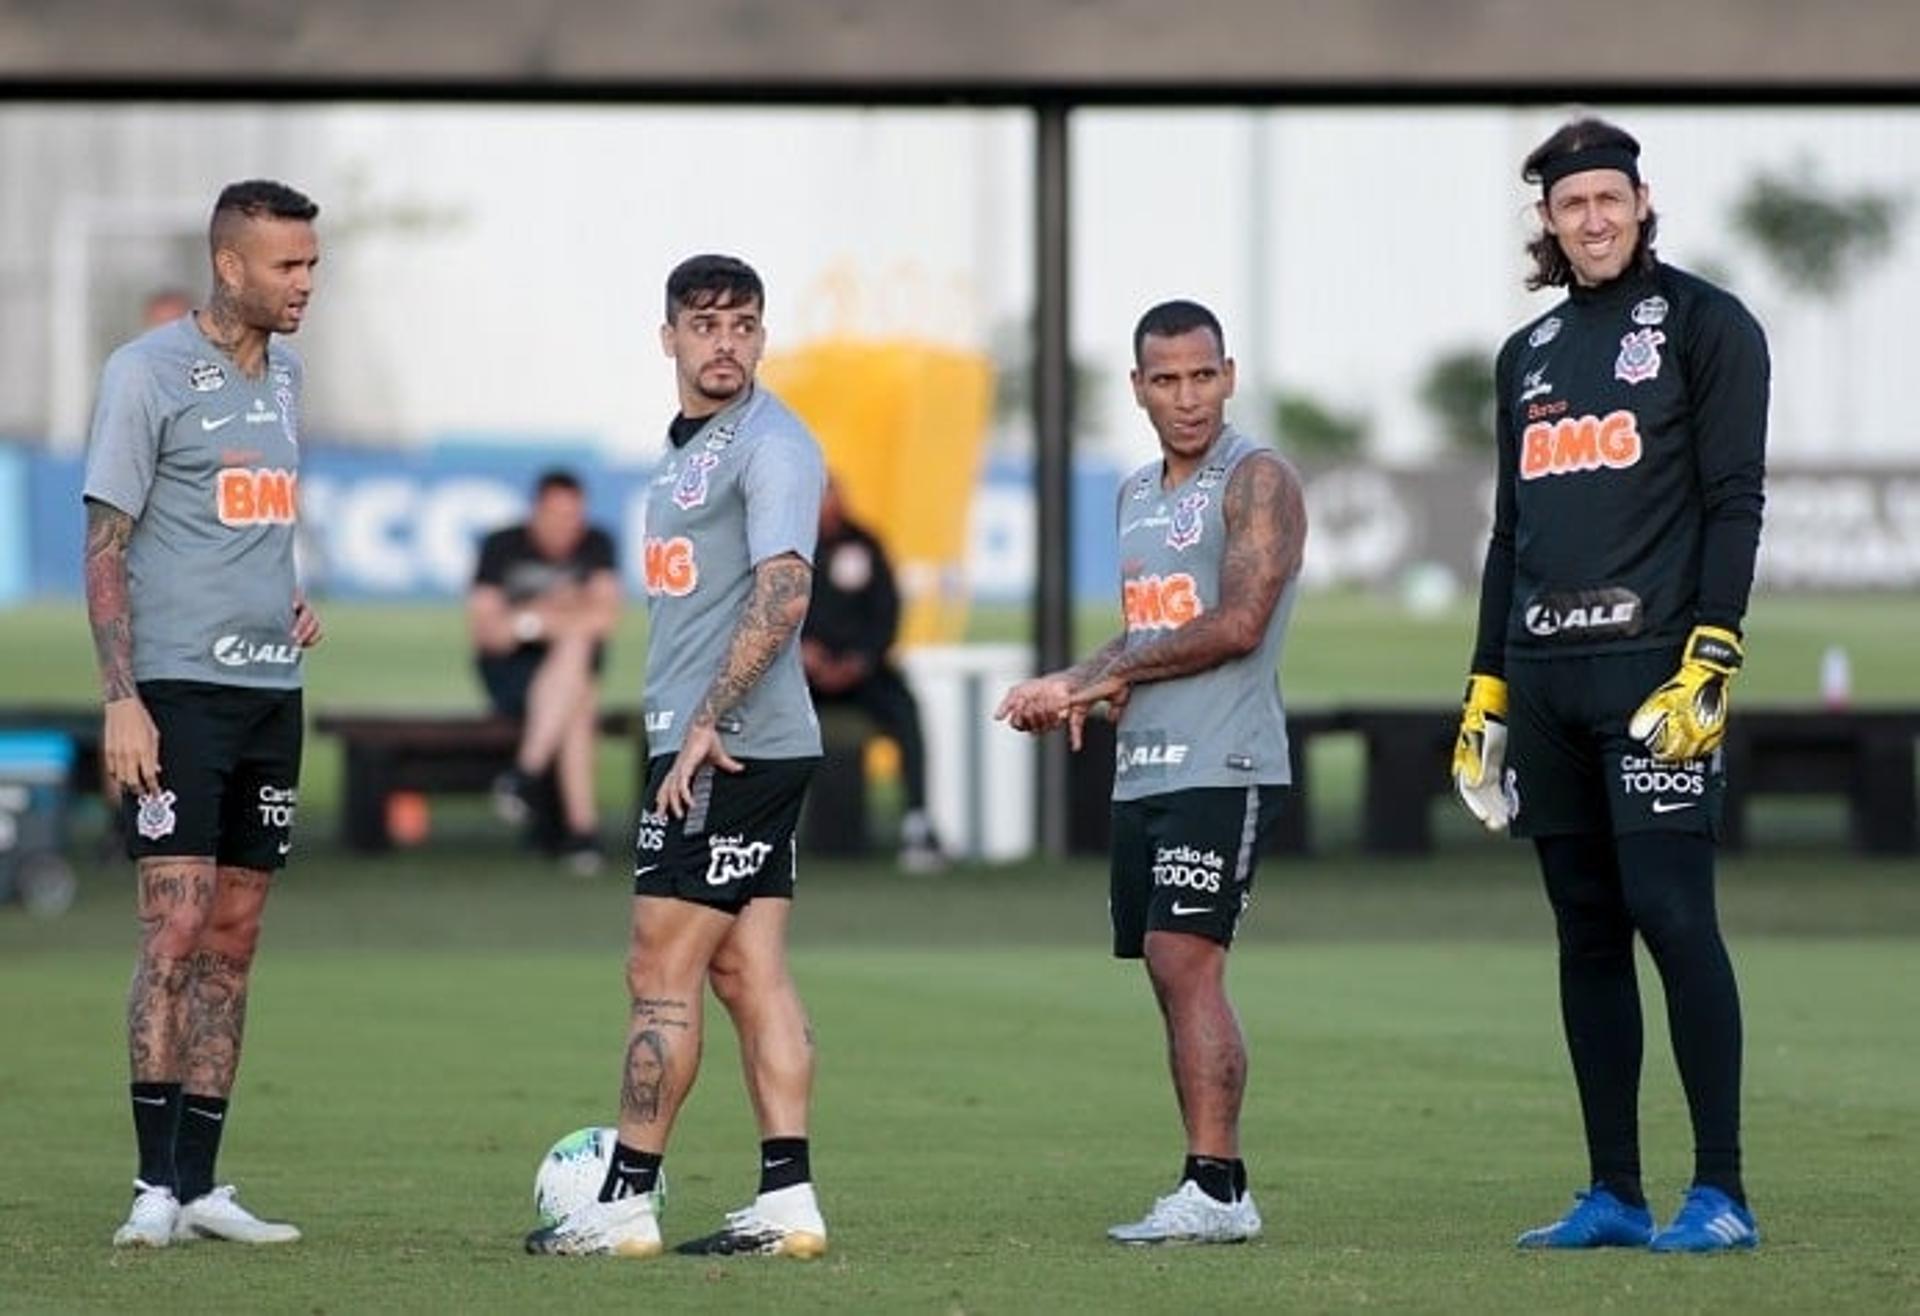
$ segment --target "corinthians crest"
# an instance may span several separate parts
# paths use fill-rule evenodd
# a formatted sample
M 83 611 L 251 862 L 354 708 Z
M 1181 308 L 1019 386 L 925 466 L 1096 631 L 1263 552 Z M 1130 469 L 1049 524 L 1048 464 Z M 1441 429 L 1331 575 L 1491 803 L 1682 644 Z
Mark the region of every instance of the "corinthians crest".
M 1632 385 L 1656 378 L 1663 362 L 1658 348 L 1666 341 L 1664 332 L 1648 326 L 1623 335 L 1620 352 L 1615 362 L 1615 377 Z
M 689 456 L 671 495 L 673 503 L 682 510 L 689 511 L 705 504 L 709 492 L 708 473 L 720 460 L 717 454 L 709 451 L 702 451 Z
M 1203 527 L 1202 514 L 1211 501 L 1208 493 L 1196 491 L 1183 496 L 1177 504 L 1169 526 L 1166 543 L 1169 548 L 1183 550 L 1199 542 L 1202 536 Z

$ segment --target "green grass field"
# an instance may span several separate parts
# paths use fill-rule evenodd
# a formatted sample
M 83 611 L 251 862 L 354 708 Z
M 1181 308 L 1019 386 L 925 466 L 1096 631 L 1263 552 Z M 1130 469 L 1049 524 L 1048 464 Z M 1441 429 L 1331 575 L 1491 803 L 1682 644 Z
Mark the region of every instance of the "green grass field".
M 839 1310 L 942 1313 L 1330 1309 L 1541 1311 L 1920 1311 L 1913 1186 L 1920 1171 L 1920 875 L 1911 861 L 1864 861 L 1834 847 L 1845 828 L 1837 804 L 1763 801 L 1752 851 L 1724 863 L 1721 897 L 1748 1005 L 1748 1176 L 1767 1243 L 1756 1255 L 1713 1260 L 1516 1254 L 1512 1234 L 1561 1212 L 1584 1171 L 1575 1098 L 1559 1036 L 1549 918 L 1524 847 L 1489 840 L 1447 809 L 1436 856 L 1416 863 L 1367 860 L 1316 818 L 1325 851 L 1311 862 L 1269 862 L 1231 972 L 1254 1060 L 1244 1139 L 1269 1235 L 1247 1248 L 1135 1253 L 1106 1245 L 1102 1230 L 1169 1188 L 1181 1148 L 1156 1019 L 1140 970 L 1107 958 L 1101 866 L 1081 861 L 907 879 L 880 863 L 803 866 L 794 962 L 821 1041 L 814 1156 L 835 1250 L 819 1264 L 552 1262 L 519 1254 L 536 1159 L 563 1132 L 611 1118 L 624 1007 L 620 968 L 628 900 L 620 879 L 572 880 L 515 852 L 478 807 L 436 807 L 433 845 L 371 862 L 332 848 L 337 756 L 316 738 L 306 764 L 300 854 L 271 904 L 224 1170 L 262 1211 L 296 1219 L 309 1236 L 289 1250 L 248 1252 L 208 1245 L 129 1257 L 108 1248 L 132 1167 L 121 1014 L 135 936 L 125 864 L 88 859 L 98 812 L 81 816 L 82 899 L 58 921 L 0 910 L 0 1311 L 581 1311 L 623 1302 L 670 1311 Z M 1302 604 L 1286 662 L 1287 692 L 1301 705 L 1362 698 L 1451 703 L 1471 627 L 1463 611 L 1419 622 L 1372 598 L 1315 596 Z M 310 706 L 476 707 L 456 609 L 336 607 L 310 673 Z M 1823 647 L 1845 636 L 1861 702 L 1911 702 L 1920 614 L 1879 600 L 1760 600 L 1738 700 L 1809 701 Z M 716 1013 L 704 1069 L 669 1157 L 669 1241 L 704 1232 L 751 1191 L 754 1134 L 729 1030 Z M 77 606 L 0 612 L 0 697 L 19 702 L 92 700 L 91 657 Z M 1689 1168 L 1687 1127 L 1650 968 L 1645 1157 L 1658 1210 L 1671 1211 Z M 1354 758 L 1336 742 L 1314 766 L 1319 807 L 1350 814 Z M 638 690 L 642 635 L 630 620 L 608 683 L 619 701 Z M 629 759 L 609 747 L 603 776 L 609 819 L 623 816 Z M 1021 617 L 978 617 L 981 638 L 1017 638 Z
M 904 880 L 882 865 L 808 869 L 797 914 L 795 966 L 821 1038 L 814 1155 L 835 1249 L 822 1263 L 559 1262 L 519 1254 L 536 1158 L 562 1132 L 610 1117 L 623 1012 L 619 970 L 626 902 L 619 880 L 573 881 L 482 850 L 457 848 L 368 863 L 311 853 L 277 891 L 255 986 L 248 1052 L 223 1165 L 259 1207 L 297 1219 L 308 1238 L 281 1252 L 201 1246 L 126 1256 L 107 1247 L 131 1169 L 119 1019 L 133 933 L 119 867 L 88 871 L 82 903 L 56 923 L 0 908 L 0 1147 L 0 1309 L 174 1311 L 587 1310 L 624 1302 L 662 1310 L 1149 1311 L 1381 1308 L 1399 1310 L 1910 1310 L 1920 1303 L 1920 1252 L 1911 1235 L 1915 1147 L 1920 1145 L 1920 1055 L 1913 1046 L 1920 891 L 1907 865 L 1832 864 L 1781 854 L 1730 863 L 1723 889 L 1749 1013 L 1748 1156 L 1766 1246 L 1745 1258 L 1523 1257 L 1509 1247 L 1514 1231 L 1558 1212 L 1583 1171 L 1576 1108 L 1558 1035 L 1547 915 L 1521 849 L 1489 843 L 1432 863 L 1270 865 L 1231 973 L 1255 1061 L 1244 1136 L 1269 1236 L 1241 1249 L 1132 1253 L 1105 1244 L 1101 1231 L 1167 1188 L 1181 1149 L 1153 1009 L 1137 968 L 1104 956 L 1101 871 L 1091 863 Z M 702 1232 L 751 1190 L 753 1131 L 728 1030 L 720 1018 L 670 1157 L 669 1240 Z M 1657 1027 L 1649 1049 L 1645 1115 L 1650 1190 L 1670 1211 L 1689 1165 L 1684 1108 Z

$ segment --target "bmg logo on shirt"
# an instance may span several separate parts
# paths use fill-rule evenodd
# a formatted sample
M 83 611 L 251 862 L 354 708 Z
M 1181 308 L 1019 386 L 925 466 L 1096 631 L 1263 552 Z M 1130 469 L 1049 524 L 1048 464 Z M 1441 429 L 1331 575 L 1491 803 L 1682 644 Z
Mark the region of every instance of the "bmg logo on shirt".
M 227 467 L 219 470 L 216 487 L 216 513 L 221 524 L 235 528 L 261 525 L 292 525 L 297 519 L 297 473 L 283 468 Z
M 1123 582 L 1123 607 L 1128 630 L 1178 629 L 1200 615 L 1203 610 L 1194 578 L 1189 573 L 1179 572 L 1165 576 L 1145 575 Z
M 647 594 L 681 597 L 691 594 L 697 586 L 698 570 L 692 541 L 685 536 L 668 539 L 648 537 L 644 544 L 644 576 Z
M 1634 412 L 1618 409 L 1601 418 L 1591 414 L 1529 424 L 1522 433 L 1519 476 L 1525 482 L 1549 476 L 1631 467 L 1639 461 L 1644 449 Z

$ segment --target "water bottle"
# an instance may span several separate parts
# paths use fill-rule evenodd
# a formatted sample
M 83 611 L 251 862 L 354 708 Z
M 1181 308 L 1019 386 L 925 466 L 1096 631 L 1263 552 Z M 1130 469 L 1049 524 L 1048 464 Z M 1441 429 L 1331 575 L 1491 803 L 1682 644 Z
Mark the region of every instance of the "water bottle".
M 1822 703 L 1830 710 L 1841 710 L 1849 706 L 1851 697 L 1851 664 L 1846 649 L 1836 645 L 1827 648 L 1822 655 L 1820 670 L 1820 686 Z

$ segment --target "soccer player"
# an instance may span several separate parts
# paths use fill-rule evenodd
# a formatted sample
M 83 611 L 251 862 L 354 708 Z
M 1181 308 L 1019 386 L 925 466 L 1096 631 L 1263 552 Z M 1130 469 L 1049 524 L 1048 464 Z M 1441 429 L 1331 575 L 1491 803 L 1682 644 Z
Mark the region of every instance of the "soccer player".
M 631 1008 L 618 1119 L 619 1140 L 597 1199 L 525 1240 L 532 1253 L 647 1257 L 663 1250 L 658 1220 L 660 1168 L 675 1117 L 694 1083 L 701 1051 L 703 985 L 710 983 L 738 1033 L 748 1089 L 762 1134 L 758 1195 L 714 1233 L 681 1245 L 680 1252 L 816 1257 L 827 1249 L 826 1229 L 811 1181 L 807 1121 L 814 1062 L 811 1029 L 787 966 L 786 939 L 794 893 L 794 827 L 822 749 L 798 654 L 825 471 L 819 447 L 799 419 L 754 379 L 765 341 L 763 284 L 753 268 L 730 256 L 702 255 L 681 263 L 668 277 L 662 344 L 675 363 L 681 413 L 669 425 L 669 448 L 647 496 L 644 559 L 651 628 L 643 710 L 653 756 L 639 823 L 627 974 Z
M 85 477 L 87 601 L 104 690 L 104 768 L 122 798 L 142 936 L 126 1012 L 138 1161 L 133 1207 L 114 1244 L 156 1247 L 197 1238 L 276 1244 L 300 1237 L 295 1226 L 259 1220 L 215 1181 L 215 1165 L 241 1051 L 251 969 L 271 880 L 290 852 L 302 738 L 301 653 L 321 640 L 321 623 L 297 587 L 294 557 L 302 362 L 276 335 L 296 333 L 304 318 L 319 257 L 310 199 L 279 183 L 254 179 L 222 190 L 210 220 L 213 290 L 207 307 L 157 327 L 117 349 L 104 368 L 93 419 Z
M 1142 959 L 1163 1018 L 1175 1093 L 1184 1123 L 1187 1155 L 1177 1187 L 1140 1220 L 1109 1229 L 1110 1238 L 1126 1244 L 1241 1242 L 1262 1230 L 1239 1146 L 1239 1118 L 1246 1076 L 1245 1044 L 1224 983 L 1228 948 L 1249 901 L 1260 842 L 1276 819 L 1291 769 L 1277 667 L 1305 543 L 1306 519 L 1299 478 L 1273 451 L 1225 423 L 1224 410 L 1236 378 L 1216 316 L 1192 301 L 1171 301 L 1149 309 L 1134 330 L 1133 390 L 1159 440 L 1161 456 L 1125 481 L 1117 505 L 1125 629 L 1084 662 L 1013 686 L 994 714 L 1018 729 L 1041 732 L 1064 724 L 1076 749 L 1088 711 L 1105 701 L 1118 723 L 1109 904 L 1116 957 Z
M 1497 503 L 1453 774 L 1466 806 L 1488 826 L 1533 840 L 1558 930 L 1561 1013 L 1584 1118 L 1591 1182 L 1566 1217 L 1520 1235 L 1522 1248 L 1651 1247 L 1703 1253 L 1756 1246 L 1759 1237 L 1742 1186 L 1739 1137 L 1742 1019 L 1734 973 L 1717 925 L 1713 849 L 1724 789 L 1721 747 L 1761 524 L 1769 366 L 1763 331 L 1732 295 L 1656 258 L 1656 220 L 1631 134 L 1589 117 L 1563 125 L 1526 157 L 1522 177 L 1541 188 L 1530 287 L 1566 287 L 1567 299 L 1508 338 L 1497 359 Z M 1695 1147 L 1693 1183 L 1672 1223 L 1656 1233 L 1642 1189 L 1637 1119 L 1643 1028 L 1633 957 L 1637 931 L 1663 979 L 1671 1042 L 1689 1104 Z
M 574 872 L 590 876 L 602 866 L 594 778 L 598 717 L 598 683 L 607 638 L 617 623 L 621 601 L 614 540 L 604 529 L 587 523 L 582 483 L 570 471 L 554 469 L 539 476 L 527 522 L 493 531 L 481 545 L 467 613 L 480 674 L 495 712 L 523 721 L 514 764 L 494 785 L 494 806 L 509 823 L 523 823 L 530 817 L 533 780 L 554 769 L 566 833 L 559 850 Z

